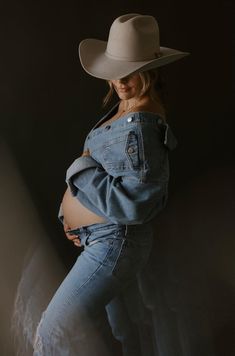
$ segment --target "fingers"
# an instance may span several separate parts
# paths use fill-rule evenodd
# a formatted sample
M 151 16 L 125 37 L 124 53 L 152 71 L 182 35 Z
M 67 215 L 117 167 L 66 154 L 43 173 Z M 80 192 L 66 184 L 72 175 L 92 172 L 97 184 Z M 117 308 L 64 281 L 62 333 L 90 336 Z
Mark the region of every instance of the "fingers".
M 79 247 L 81 246 L 81 242 L 78 236 L 76 235 L 71 235 L 73 236 L 69 235 L 71 236 L 67 236 L 68 239 L 73 242 L 75 246 Z
M 70 230 L 65 230 L 66 237 L 69 238 L 67 239 L 73 242 L 75 246 L 79 247 L 81 246 L 81 242 L 78 236 L 78 235 L 71 234 L 69 231 Z
M 81 241 L 78 235 L 76 235 L 71 232 L 71 228 L 70 227 L 65 220 L 64 221 L 63 225 L 65 234 L 68 240 L 69 240 L 74 243 L 75 246 L 80 247 L 81 245 Z
M 67 237 L 70 241 L 72 241 L 77 238 L 78 238 L 78 235 L 71 234 L 69 231 L 65 231 L 65 233 Z
M 77 238 L 72 241 L 73 242 L 75 246 L 80 247 L 81 246 L 81 242 L 79 238 Z

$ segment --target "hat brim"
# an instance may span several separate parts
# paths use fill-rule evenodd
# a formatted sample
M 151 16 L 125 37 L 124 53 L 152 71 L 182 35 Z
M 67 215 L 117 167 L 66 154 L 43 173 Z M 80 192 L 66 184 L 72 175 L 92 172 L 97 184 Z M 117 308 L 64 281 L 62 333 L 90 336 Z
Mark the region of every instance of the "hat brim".
M 189 52 L 184 52 L 174 49 L 166 47 L 160 47 L 161 57 L 152 60 L 144 61 L 130 61 L 113 59 L 107 56 L 105 52 L 106 50 L 107 42 L 105 41 L 94 39 L 84 39 L 79 45 L 79 56 L 81 64 L 84 70 L 89 74 L 97 78 L 109 80 L 119 79 L 131 74 L 137 71 L 143 71 L 163 66 L 178 60 L 190 54 Z

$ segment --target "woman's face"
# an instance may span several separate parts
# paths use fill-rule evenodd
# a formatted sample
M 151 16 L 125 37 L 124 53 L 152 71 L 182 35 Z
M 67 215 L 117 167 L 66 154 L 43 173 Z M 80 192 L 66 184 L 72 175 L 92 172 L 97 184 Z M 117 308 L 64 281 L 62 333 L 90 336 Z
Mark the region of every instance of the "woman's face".
M 111 82 L 120 99 L 125 100 L 127 100 L 133 98 L 138 98 L 142 88 L 142 82 L 138 73 L 136 74 L 132 74 L 123 78 L 115 80 L 111 80 Z

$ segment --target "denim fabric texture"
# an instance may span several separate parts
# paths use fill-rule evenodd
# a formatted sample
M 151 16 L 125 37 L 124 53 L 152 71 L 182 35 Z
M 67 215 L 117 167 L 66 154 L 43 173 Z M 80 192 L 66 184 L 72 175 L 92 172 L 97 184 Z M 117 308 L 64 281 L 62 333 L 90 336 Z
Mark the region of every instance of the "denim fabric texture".
M 134 112 L 122 117 L 108 125 L 100 127 L 98 126 L 115 113 L 117 108 L 118 102 L 94 127 L 87 135 L 84 146 L 84 150 L 89 149 L 91 155 L 77 158 L 68 169 L 66 175 L 66 181 L 72 193 L 82 204 L 93 212 L 103 217 L 109 222 L 125 224 L 141 224 L 149 221 L 154 217 L 165 207 L 168 197 L 169 168 L 168 151 L 174 149 L 177 145 L 177 141 L 169 125 L 157 114 L 149 112 Z M 59 216 L 62 221 L 61 210 Z
M 34 348 L 34 356 L 115 356 L 113 345 L 113 337 L 122 343 L 123 356 L 147 356 L 141 338 L 143 331 L 143 321 L 149 313 L 144 303 L 144 292 L 139 286 L 151 251 L 153 239 L 153 227 L 152 220 L 166 205 L 168 194 L 169 169 L 168 152 L 176 147 L 177 141 L 168 124 L 158 114 L 147 112 L 134 112 L 120 118 L 105 126 L 98 126 L 116 113 L 118 102 L 93 128 L 86 137 L 84 150 L 89 149 L 91 155 L 77 158 L 67 170 L 66 181 L 72 193 L 85 207 L 106 218 L 107 222 L 80 227 L 69 232 L 80 237 L 82 251 L 74 265 L 58 289 L 42 316 L 36 332 Z M 63 220 L 61 209 L 58 217 Z M 148 356 L 155 355 L 148 351 Z
M 138 289 L 137 277 L 149 258 L 152 245 L 153 231 L 151 223 L 139 225 L 124 225 L 109 223 L 103 223 L 81 227 L 70 232 L 80 237 L 83 250 L 72 268 L 60 286 L 43 314 L 37 330 L 34 348 L 34 356 L 94 356 L 115 356 L 112 340 L 113 336 L 122 343 L 123 355 L 128 356 L 141 356 L 137 315 L 141 315 L 140 306 L 140 295 L 133 291 Z

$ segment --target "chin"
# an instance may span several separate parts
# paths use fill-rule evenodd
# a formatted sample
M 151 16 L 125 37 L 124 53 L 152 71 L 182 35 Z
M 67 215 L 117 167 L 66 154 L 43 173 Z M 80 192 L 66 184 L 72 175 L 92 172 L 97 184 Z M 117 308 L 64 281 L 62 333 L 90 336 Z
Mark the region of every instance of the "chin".
M 118 94 L 119 98 L 123 100 L 127 100 L 132 98 L 132 94 L 131 96 L 130 93 L 121 93 L 119 92 Z

